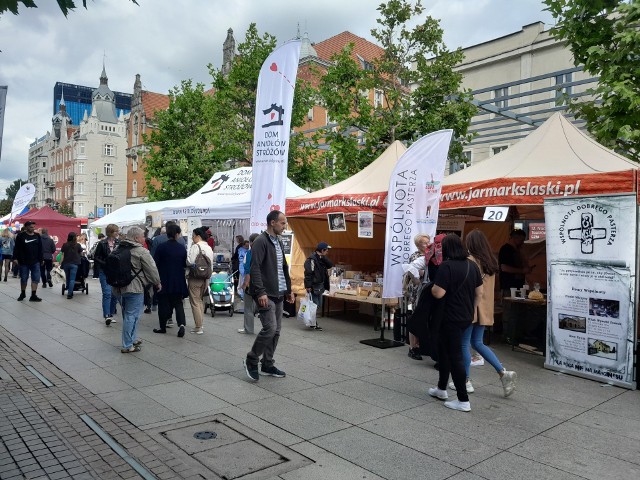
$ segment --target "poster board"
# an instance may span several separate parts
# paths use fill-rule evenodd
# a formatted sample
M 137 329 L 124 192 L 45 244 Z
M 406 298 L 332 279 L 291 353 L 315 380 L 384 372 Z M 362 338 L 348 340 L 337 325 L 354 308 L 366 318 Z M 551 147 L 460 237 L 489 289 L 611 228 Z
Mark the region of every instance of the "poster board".
M 637 242 L 636 204 L 634 195 L 600 196 L 544 199 L 548 271 L 547 348 L 545 367 L 629 388 L 635 388 L 633 372 L 636 316 L 636 264 Z

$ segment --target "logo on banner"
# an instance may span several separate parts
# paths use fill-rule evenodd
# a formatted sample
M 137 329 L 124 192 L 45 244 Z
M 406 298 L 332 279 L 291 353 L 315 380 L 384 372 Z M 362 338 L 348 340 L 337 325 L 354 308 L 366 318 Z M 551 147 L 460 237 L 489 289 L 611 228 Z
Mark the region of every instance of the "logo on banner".
M 559 232 L 560 241 L 564 244 L 568 241 L 580 241 L 581 253 L 588 255 L 594 254 L 596 242 L 610 246 L 615 243 L 617 232 L 617 226 L 614 218 L 605 206 L 594 204 L 577 205 L 565 213 L 560 223 Z M 579 221 L 576 218 L 578 213 L 580 214 Z
M 266 128 L 276 126 L 280 126 L 284 124 L 283 117 L 285 110 L 283 106 L 272 103 L 268 109 L 262 110 L 263 114 L 270 120 L 267 124 L 262 124 L 262 128 Z M 276 116 L 277 113 L 277 120 L 274 120 Z
M 228 175 L 222 174 L 221 176 L 211 181 L 210 189 L 206 191 L 201 192 L 201 194 L 205 194 L 209 193 L 214 192 L 220 189 L 226 181 L 230 178 Z

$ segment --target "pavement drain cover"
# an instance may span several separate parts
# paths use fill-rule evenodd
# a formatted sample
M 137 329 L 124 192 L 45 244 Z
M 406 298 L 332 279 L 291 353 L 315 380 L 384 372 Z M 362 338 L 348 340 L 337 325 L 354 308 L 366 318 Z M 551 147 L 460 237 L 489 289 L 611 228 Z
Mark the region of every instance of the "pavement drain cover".
M 205 419 L 193 420 L 174 425 L 160 427 L 156 430 L 164 440 L 183 451 L 191 459 L 191 468 L 206 479 L 243 480 L 256 480 L 269 479 L 293 470 L 312 464 L 311 460 L 223 414 L 219 414 Z
M 198 432 L 193 435 L 195 439 L 202 440 L 208 440 L 213 439 L 217 437 L 217 433 L 210 431 L 202 431 Z

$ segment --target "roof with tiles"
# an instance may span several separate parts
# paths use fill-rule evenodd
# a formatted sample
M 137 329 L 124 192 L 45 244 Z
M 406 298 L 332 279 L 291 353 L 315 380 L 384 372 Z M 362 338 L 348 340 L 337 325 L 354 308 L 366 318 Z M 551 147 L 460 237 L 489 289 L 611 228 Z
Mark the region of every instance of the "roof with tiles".
M 145 115 L 147 119 L 153 118 L 156 111 L 161 110 L 166 110 L 169 106 L 169 96 L 163 94 L 147 91 L 142 91 L 141 93 L 142 97 L 141 101 L 144 108 Z
M 357 55 L 360 55 L 364 60 L 369 62 L 376 58 L 380 57 L 384 52 L 383 48 L 371 42 L 348 31 L 343 32 L 318 43 L 313 46 L 318 55 L 318 57 L 326 61 L 330 61 L 332 56 L 340 51 L 350 43 L 354 43 L 354 48 L 352 52 L 352 56 L 355 61 L 359 62 Z

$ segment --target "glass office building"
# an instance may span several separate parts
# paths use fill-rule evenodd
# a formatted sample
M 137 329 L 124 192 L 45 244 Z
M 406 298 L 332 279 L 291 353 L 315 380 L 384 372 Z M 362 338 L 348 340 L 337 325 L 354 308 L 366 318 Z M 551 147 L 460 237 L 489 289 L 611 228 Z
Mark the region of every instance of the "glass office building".
M 59 111 L 59 105 L 61 97 L 63 93 L 67 112 L 70 116 L 74 125 L 79 125 L 83 118 L 85 110 L 90 116 L 92 107 L 92 94 L 95 88 L 85 86 L 56 82 L 54 87 L 53 104 L 53 116 Z M 118 116 L 121 110 L 126 114 L 130 112 L 131 106 L 132 94 L 123 93 L 114 91 L 116 102 L 116 111 Z

